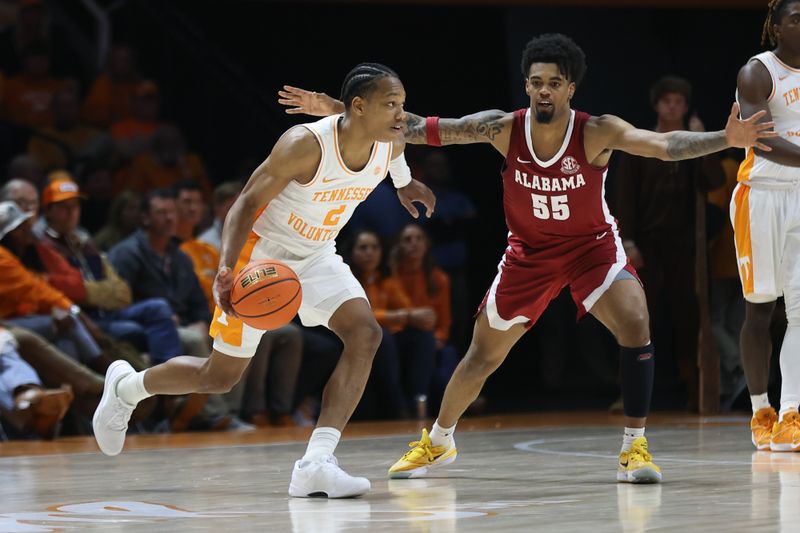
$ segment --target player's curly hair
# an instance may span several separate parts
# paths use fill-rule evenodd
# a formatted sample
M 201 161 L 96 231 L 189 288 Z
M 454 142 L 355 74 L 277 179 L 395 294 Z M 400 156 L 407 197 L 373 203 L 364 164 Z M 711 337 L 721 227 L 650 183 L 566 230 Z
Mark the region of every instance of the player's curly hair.
M 353 98 L 357 96 L 364 98 L 375 89 L 378 80 L 385 77 L 392 77 L 399 78 L 396 72 L 384 65 L 377 63 L 361 63 L 351 70 L 346 76 L 341 89 L 340 99 L 348 110 L 351 107 Z
M 529 41 L 522 53 L 521 69 L 524 78 L 528 78 L 530 67 L 533 63 L 555 63 L 568 80 L 578 85 L 583 78 L 587 68 L 585 60 L 585 55 L 581 48 L 570 38 L 562 34 L 551 33 L 538 36 Z
M 784 15 L 784 10 L 792 3 L 799 0 L 770 0 L 768 7 L 768 11 L 766 19 L 763 26 L 761 44 L 766 45 L 768 41 L 773 46 L 777 46 L 777 37 L 774 31 L 773 25 L 779 24 L 781 19 Z

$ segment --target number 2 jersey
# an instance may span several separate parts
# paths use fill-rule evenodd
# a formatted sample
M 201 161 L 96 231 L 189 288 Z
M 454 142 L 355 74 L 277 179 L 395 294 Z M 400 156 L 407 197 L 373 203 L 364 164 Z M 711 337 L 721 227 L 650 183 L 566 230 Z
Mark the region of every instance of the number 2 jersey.
M 584 126 L 590 117 L 587 113 L 572 110 L 568 127 L 562 145 L 556 154 L 547 161 L 540 160 L 534 152 L 531 135 L 531 111 L 527 108 L 515 111 L 508 152 L 502 171 L 504 186 L 504 204 L 509 244 L 536 250 L 574 239 L 582 241 L 591 236 L 601 240 L 604 236 L 618 239 L 616 220 L 611 216 L 605 200 L 605 182 L 608 166 L 594 167 L 587 161 L 584 149 Z
M 335 238 L 351 217 L 355 209 L 387 175 L 392 155 L 392 143 L 374 142 L 368 163 L 359 171 L 353 171 L 346 166 L 339 150 L 337 124 L 341 115 L 332 115 L 315 122 L 302 125 L 314 134 L 321 148 L 321 158 L 316 174 L 309 183 L 303 184 L 293 181 L 271 201 L 258 217 L 252 230 L 261 237 L 301 257 L 306 257 L 326 249 L 335 251 Z

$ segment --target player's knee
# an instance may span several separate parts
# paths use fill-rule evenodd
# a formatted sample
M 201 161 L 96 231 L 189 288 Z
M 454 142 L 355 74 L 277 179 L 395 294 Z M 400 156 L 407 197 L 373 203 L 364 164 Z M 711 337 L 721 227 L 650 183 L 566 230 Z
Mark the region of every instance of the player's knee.
M 623 346 L 634 347 L 644 346 L 650 341 L 649 318 L 646 309 L 638 309 L 627 312 L 619 321 L 619 326 L 616 334 L 619 344 Z
M 474 344 L 468 351 L 464 358 L 465 369 L 468 373 L 486 377 L 495 371 L 504 360 L 504 356 L 487 349 L 476 349 Z
M 359 353 L 369 354 L 373 357 L 382 340 L 383 332 L 380 326 L 374 320 L 364 323 L 355 325 L 347 334 L 343 340 L 345 345 L 357 347 Z
M 200 392 L 207 394 L 224 394 L 230 392 L 234 386 L 239 382 L 240 375 L 228 372 L 212 371 L 205 367 L 200 370 Z

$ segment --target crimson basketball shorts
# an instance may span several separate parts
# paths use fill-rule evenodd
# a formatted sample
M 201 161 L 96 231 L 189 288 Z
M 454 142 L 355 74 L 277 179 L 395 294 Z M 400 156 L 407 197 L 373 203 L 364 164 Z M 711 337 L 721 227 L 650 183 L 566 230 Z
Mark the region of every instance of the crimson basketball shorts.
M 578 319 L 585 315 L 618 277 L 632 277 L 638 280 L 638 276 L 626 256 L 620 239 L 616 232 L 610 231 L 597 236 L 593 235 L 556 242 L 540 249 L 533 249 L 511 240 L 498 266 L 498 273 L 478 310 L 485 310 L 491 327 L 500 330 L 507 330 L 515 324 L 525 324 L 528 328 L 535 323 L 551 301 L 568 285 L 578 310 Z

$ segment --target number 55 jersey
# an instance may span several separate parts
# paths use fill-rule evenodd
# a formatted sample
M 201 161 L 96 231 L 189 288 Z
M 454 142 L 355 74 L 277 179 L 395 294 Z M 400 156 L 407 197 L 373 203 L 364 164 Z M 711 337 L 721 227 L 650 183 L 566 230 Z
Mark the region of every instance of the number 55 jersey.
M 531 326 L 564 287 L 569 286 L 580 316 L 587 312 L 617 278 L 638 279 L 624 252 L 615 220 L 610 213 L 605 200 L 605 184 L 608 168 L 592 166 L 586 157 L 584 149 L 584 127 L 590 116 L 585 113 L 573 110 L 562 145 L 555 155 L 546 162 L 538 158 L 532 146 L 530 108 L 514 112 L 510 142 L 502 173 L 504 192 L 504 208 L 508 232 L 508 246 L 498 267 L 498 273 L 480 308 L 485 308 L 492 327 L 504 330 L 519 323 Z

